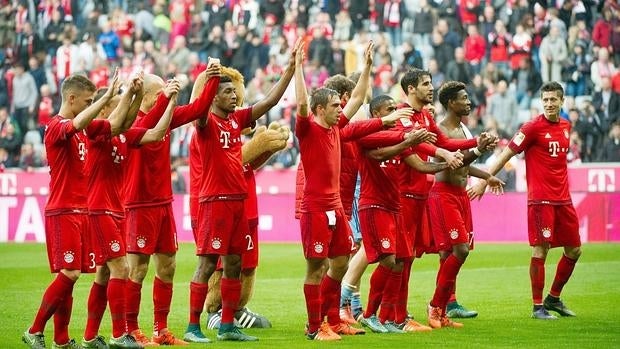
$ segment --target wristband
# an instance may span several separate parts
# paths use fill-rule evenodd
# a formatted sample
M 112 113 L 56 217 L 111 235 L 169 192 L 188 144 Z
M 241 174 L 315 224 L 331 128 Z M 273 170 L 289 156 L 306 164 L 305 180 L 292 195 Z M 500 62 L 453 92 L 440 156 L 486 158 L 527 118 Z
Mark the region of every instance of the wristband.
M 473 148 L 473 151 L 476 156 L 479 157 L 482 155 L 482 151 L 481 153 L 480 150 L 476 147 L 477 148 Z

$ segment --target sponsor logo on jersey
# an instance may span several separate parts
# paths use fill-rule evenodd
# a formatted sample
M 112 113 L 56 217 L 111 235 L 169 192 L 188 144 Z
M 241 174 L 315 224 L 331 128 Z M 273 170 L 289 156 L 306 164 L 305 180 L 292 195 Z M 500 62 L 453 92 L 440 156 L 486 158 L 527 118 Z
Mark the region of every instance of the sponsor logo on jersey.
M 548 133 L 546 133 L 545 138 L 548 139 L 552 138 L 550 134 Z
M 413 126 L 413 125 L 412 121 L 408 118 L 400 118 L 401 124 L 402 122 L 403 127 L 409 127 Z

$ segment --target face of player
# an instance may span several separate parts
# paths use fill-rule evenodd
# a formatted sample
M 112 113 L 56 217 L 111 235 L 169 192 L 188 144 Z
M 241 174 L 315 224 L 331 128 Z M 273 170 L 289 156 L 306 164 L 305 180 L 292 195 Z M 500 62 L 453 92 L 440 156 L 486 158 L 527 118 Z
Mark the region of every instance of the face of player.
M 333 95 L 329 100 L 325 107 L 319 107 L 325 110 L 322 113 L 325 123 L 330 127 L 336 124 L 339 116 L 342 111 L 341 103 L 340 99 L 337 95 Z
M 470 114 L 471 110 L 471 102 L 468 96 L 468 93 L 464 90 L 460 90 L 457 94 L 456 98 L 450 102 L 450 108 L 459 116 L 466 116 Z
M 235 111 L 237 104 L 237 99 L 236 90 L 232 82 L 228 82 L 220 84 L 218 93 L 214 99 L 214 104 L 220 109 L 228 113 L 231 113 Z
M 430 76 L 426 75 L 421 78 L 418 84 L 414 89 L 414 94 L 415 98 L 421 102 L 422 105 L 432 103 L 433 99 L 433 94 L 434 88 L 432 84 L 432 80 Z
M 378 118 L 380 118 L 388 115 L 392 113 L 397 110 L 397 106 L 395 101 L 393 99 L 387 101 L 382 104 L 381 104 L 377 110 L 373 112 L 373 117 Z
M 74 115 L 78 116 L 77 115 L 91 105 L 94 99 L 94 91 L 76 91 L 71 94 L 69 100 L 71 104 L 71 109 Z
M 564 98 L 560 96 L 560 91 L 543 91 L 541 97 L 542 101 L 544 110 L 544 115 L 549 119 L 554 121 L 559 119 L 560 110 L 564 102 Z

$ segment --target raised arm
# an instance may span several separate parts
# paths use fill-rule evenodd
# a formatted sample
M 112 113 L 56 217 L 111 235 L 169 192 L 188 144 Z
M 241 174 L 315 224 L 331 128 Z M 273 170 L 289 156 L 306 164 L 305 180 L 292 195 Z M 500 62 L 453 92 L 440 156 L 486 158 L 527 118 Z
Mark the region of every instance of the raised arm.
M 369 87 L 370 75 L 371 67 L 372 69 L 374 50 L 374 43 L 370 41 L 364 53 L 365 59 L 365 64 L 359 79 L 355 87 L 351 93 L 351 97 L 343 109 L 342 113 L 349 119 L 353 117 L 364 102 L 366 96 L 366 92 Z
M 74 128 L 78 131 L 85 129 L 90 123 L 100 112 L 103 107 L 109 102 L 111 98 L 115 96 L 118 91 L 120 84 L 118 72 L 118 69 L 116 69 L 111 85 L 106 92 L 100 99 L 93 103 L 88 107 L 78 114 L 72 121 Z
M 124 132 L 130 128 L 134 122 L 137 116 L 142 100 L 144 96 L 144 87 L 143 85 L 144 75 L 142 71 L 137 77 L 133 79 L 131 84 L 129 88 L 129 92 L 133 92 L 134 96 L 124 121 L 121 132 Z
M 255 121 L 266 113 L 278 103 L 288 86 L 296 71 L 297 61 L 297 52 L 303 49 L 303 42 L 302 38 L 299 38 L 296 43 L 290 55 L 289 63 L 281 78 L 271 89 L 263 99 L 253 105 L 252 110 L 252 121 Z
M 221 67 L 218 63 L 211 63 L 207 69 L 200 74 L 205 74 L 205 80 L 206 82 L 203 89 L 199 95 L 199 97 L 189 104 L 181 106 L 177 106 L 174 111 L 173 118 L 170 125 L 171 129 L 181 126 L 206 115 L 210 109 L 214 98 L 217 93 L 220 81 Z
M 417 171 L 423 173 L 428 173 L 433 174 L 444 170 L 450 167 L 447 162 L 441 162 L 437 163 L 433 162 L 426 162 L 421 159 L 417 154 L 413 153 L 403 159 L 404 162 L 409 166 L 413 168 Z
M 308 95 L 305 83 L 303 72 L 303 62 L 305 57 L 303 48 L 304 44 L 302 42 L 297 50 L 295 54 L 295 89 L 297 105 L 297 115 L 301 117 L 307 118 L 309 114 L 308 111 Z
M 146 132 L 140 140 L 140 144 L 144 144 L 159 141 L 163 139 L 169 127 L 176 105 L 178 93 L 180 85 L 179 85 L 178 81 L 169 82 L 172 93 L 169 95 L 171 96 L 167 107 L 162 116 L 155 127 L 148 130 Z

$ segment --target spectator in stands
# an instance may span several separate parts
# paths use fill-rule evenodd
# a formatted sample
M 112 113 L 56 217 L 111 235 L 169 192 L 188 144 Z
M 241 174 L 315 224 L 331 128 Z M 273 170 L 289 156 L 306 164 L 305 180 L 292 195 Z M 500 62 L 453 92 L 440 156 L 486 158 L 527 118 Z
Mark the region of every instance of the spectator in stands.
M 620 121 L 620 95 L 611 89 L 611 81 L 609 77 L 602 77 L 600 80 L 600 91 L 593 93 L 592 104 L 600 120 L 602 134 L 607 135 L 610 129 L 611 125 L 617 121 Z
M 516 131 L 519 125 L 518 111 L 517 102 L 514 94 L 508 91 L 508 85 L 507 81 L 502 79 L 497 84 L 497 91 L 491 95 L 488 100 L 487 111 L 487 118 L 492 118 L 497 120 L 499 128 L 510 134 L 514 134 Z
M 531 54 L 532 39 L 529 33 L 527 32 L 522 24 L 516 24 L 516 31 L 510 43 L 509 49 L 510 61 L 510 67 L 512 71 L 519 69 L 523 58 L 529 58 Z
M 467 25 L 467 36 L 464 41 L 463 45 L 465 61 L 467 61 L 471 68 L 473 73 L 476 74 L 480 73 L 481 69 L 481 65 L 486 55 L 486 41 L 484 37 L 479 34 L 477 26 L 473 24 Z
M 39 61 L 36 57 L 31 57 L 28 61 L 29 70 L 28 71 L 33 78 L 35 82 L 38 91 L 42 85 L 46 84 L 47 82 L 46 72 L 44 68 L 40 66 Z
M 187 193 L 185 180 L 182 174 L 180 174 L 177 167 L 173 166 L 171 169 L 172 188 L 173 194 L 185 194 Z
M 609 49 L 611 48 L 611 35 L 613 30 L 611 21 L 613 16 L 610 6 L 605 6 L 602 11 L 602 15 L 599 18 L 594 25 L 592 33 L 592 40 L 596 46 Z
M 281 25 L 285 15 L 284 0 L 262 0 L 259 7 L 259 12 L 262 19 L 266 21 L 267 17 L 272 16 L 275 20 L 275 25 Z
M 445 71 L 446 79 L 450 80 L 466 82 L 470 82 L 474 75 L 471 67 L 465 60 L 464 55 L 464 51 L 462 47 L 457 47 L 454 52 L 454 60 L 448 63 Z
M 51 95 L 49 85 L 45 84 L 40 87 L 40 96 L 38 106 L 37 120 L 38 124 L 38 130 L 42 139 L 44 138 L 44 134 L 45 128 L 47 124 L 50 120 L 52 116 L 56 114 L 59 108 L 58 101 L 55 101 L 53 96 Z
M 583 142 L 581 157 L 583 162 L 591 162 L 598 158 L 598 154 L 602 139 L 604 136 L 602 129 L 602 123 L 592 103 L 586 100 L 582 108 L 583 110 L 583 115 L 582 119 L 584 123 L 583 127 L 581 128 L 582 132 L 580 135 Z
M 0 167 L 13 167 L 18 164 L 20 147 L 21 147 L 21 133 L 16 122 L 10 118 L 6 109 L 7 108 L 0 108 Z
M 28 62 L 30 58 L 35 56 L 38 52 L 44 51 L 44 44 L 41 40 L 38 34 L 34 31 L 30 22 L 26 22 L 23 26 L 23 31 L 17 34 L 16 39 L 15 45 L 14 54 L 15 59 L 20 61 L 23 66 L 27 66 Z
M 587 81 L 590 77 L 591 58 L 587 55 L 585 47 L 586 47 L 585 42 L 578 40 L 572 50 L 572 51 L 562 69 L 562 80 L 566 82 L 566 96 L 570 96 L 574 97 L 578 96 L 582 96 L 586 94 Z
M 186 40 L 184 36 L 178 35 L 174 37 L 172 46 L 168 56 L 170 62 L 174 63 L 180 72 L 186 73 L 189 69 L 189 62 L 188 60 L 191 52 L 186 46 Z M 219 56 L 213 56 L 216 57 L 221 57 Z
M 202 59 L 200 60 L 206 61 L 208 57 L 213 57 L 215 58 L 220 57 L 224 63 L 228 60 L 225 58 L 229 49 L 227 42 L 224 40 L 222 28 L 218 26 L 216 26 L 208 33 L 206 43 L 201 47 Z
M 65 24 L 62 20 L 61 14 L 59 10 L 54 9 L 52 13 L 51 20 L 45 28 L 44 33 L 45 43 L 48 54 L 52 55 L 56 54 L 57 50 L 62 44 L 62 35 L 64 31 Z
M 112 23 L 108 21 L 103 25 L 102 32 L 99 36 L 98 39 L 99 44 L 101 45 L 105 53 L 107 60 L 112 63 L 117 61 L 119 56 L 118 55 L 121 44 L 120 39 L 117 33 L 112 30 Z
M 39 154 L 35 152 L 33 144 L 29 143 L 24 143 L 21 148 L 21 153 L 18 166 L 22 169 L 27 172 L 32 172 L 35 168 L 42 167 L 43 163 L 41 158 Z
M 506 31 L 505 25 L 503 21 L 498 19 L 495 23 L 494 29 L 488 36 L 489 63 L 490 62 L 494 63 L 497 68 L 505 78 L 509 73 L 509 49 L 512 39 L 512 35 Z
M 594 91 L 600 91 L 602 87 L 601 85 L 602 79 L 606 77 L 610 78 L 616 73 L 617 69 L 613 62 L 609 60 L 609 53 L 608 48 L 604 47 L 599 47 L 597 55 L 597 59 L 591 63 L 590 76 L 594 87 Z
M 534 67 L 530 57 L 522 57 L 519 68 L 513 71 L 513 74 L 511 80 L 516 88 L 516 98 L 520 110 L 528 110 L 530 107 L 532 98 L 538 94 L 538 90 L 542 85 L 542 79 L 539 72 Z
M 56 75 L 60 86 L 65 78 L 79 70 L 79 65 L 80 59 L 78 47 L 73 42 L 68 33 L 65 33 L 60 36 L 62 44 L 56 51 Z
M 18 124 L 21 131 L 25 132 L 30 129 L 34 128 L 33 118 L 38 95 L 38 89 L 35 80 L 29 73 L 25 72 L 24 67 L 21 62 L 16 62 L 13 67 L 14 75 L 12 83 L 13 87 L 12 98 L 12 103 L 13 117 Z
M 620 123 L 618 121 L 612 125 L 610 130 L 609 135 L 604 141 L 603 148 L 600 159 L 601 161 L 616 162 L 620 162 Z
M 556 81 L 562 81 L 561 74 L 562 65 L 568 57 L 567 47 L 565 38 L 561 36 L 560 27 L 558 26 L 551 26 L 548 35 L 543 38 L 540 47 L 539 55 L 541 63 L 541 75 L 543 82 Z
M 259 5 L 257 1 L 253 0 L 241 0 L 232 7 L 232 24 L 236 27 L 240 24 L 242 24 L 250 30 L 255 30 L 258 23 Z
M 390 41 L 392 46 L 399 47 L 402 43 L 402 32 L 401 27 L 406 15 L 406 8 L 404 2 L 401 0 L 386 0 L 384 5 L 383 18 L 383 22 L 384 26 L 390 37 Z

